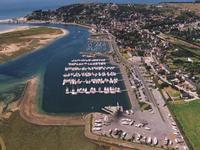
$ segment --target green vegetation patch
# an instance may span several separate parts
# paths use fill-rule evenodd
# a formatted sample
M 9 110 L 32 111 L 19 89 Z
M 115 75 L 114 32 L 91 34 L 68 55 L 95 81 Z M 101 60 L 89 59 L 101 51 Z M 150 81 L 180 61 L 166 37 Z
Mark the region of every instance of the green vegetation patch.
M 171 70 L 176 71 L 178 70 L 176 69 L 181 69 L 187 72 L 189 72 L 195 76 L 198 76 L 200 72 L 200 53 L 200 49 L 199 49 L 192 47 L 189 46 L 184 43 L 178 43 L 179 41 L 178 42 L 177 40 L 177 44 L 173 44 L 173 51 L 172 49 L 168 50 L 167 55 L 168 56 L 167 59 L 165 59 L 164 63 L 168 65 Z M 194 62 L 189 62 L 188 59 L 189 58 Z
M 26 30 L 10 32 L 6 33 L 0 34 L 0 44 L 6 44 L 15 43 L 24 42 L 24 40 L 31 40 L 28 38 L 24 39 L 25 37 L 30 36 L 45 34 L 60 34 L 63 32 L 59 29 L 55 29 L 46 27 L 33 27 L 35 28 L 31 28 Z
M 170 86 L 166 87 L 164 89 L 170 96 L 171 97 L 177 99 L 178 98 L 179 99 L 181 94 L 180 91 L 179 91 L 175 89 Z
M 140 107 L 142 111 L 145 110 L 147 110 L 152 109 L 151 105 L 144 102 L 139 102 Z
M 169 107 L 172 111 L 175 117 L 178 121 L 181 126 L 182 129 L 189 140 L 191 144 L 195 150 L 199 150 L 200 148 L 200 112 L 200 101 L 198 100 L 195 101 L 187 103 L 175 104 L 171 103 L 170 102 Z
M 22 120 L 18 113 L 14 113 L 8 121 L 2 122 L 0 124 L 0 134 L 4 140 L 7 148 L 7 150 L 98 150 L 103 149 L 97 145 L 90 142 L 89 141 L 89 140 L 85 138 L 84 133 L 84 127 L 77 127 L 55 126 L 40 126 L 31 124 L 26 122 L 27 121 Z
M 181 43 L 177 43 L 175 46 L 184 51 L 182 52 L 185 53 L 188 58 L 188 54 L 191 56 L 195 57 L 199 56 L 197 57 L 200 57 L 200 50 L 196 48 L 190 47 L 186 45 Z

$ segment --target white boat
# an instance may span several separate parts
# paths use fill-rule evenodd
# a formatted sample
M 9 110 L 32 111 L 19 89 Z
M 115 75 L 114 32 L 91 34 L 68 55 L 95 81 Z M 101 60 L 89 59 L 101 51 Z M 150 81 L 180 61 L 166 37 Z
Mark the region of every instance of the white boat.
M 99 127 L 96 127 L 92 128 L 92 131 L 101 131 L 101 128 Z
M 139 141 L 142 137 L 138 132 L 136 135 L 136 141 Z
M 158 139 L 155 137 L 153 140 L 153 145 L 157 145 L 158 143 Z
M 164 140 L 164 145 L 168 145 L 169 144 L 169 140 L 166 136 Z
M 70 88 L 66 88 L 65 94 L 70 94 L 69 89 Z
M 149 137 L 147 139 L 147 144 L 151 144 L 152 143 L 152 139 L 153 138 Z
M 73 88 L 71 94 L 73 95 L 77 95 L 77 93 Z
M 97 127 L 102 127 L 102 124 L 99 124 L 95 123 L 94 126 Z

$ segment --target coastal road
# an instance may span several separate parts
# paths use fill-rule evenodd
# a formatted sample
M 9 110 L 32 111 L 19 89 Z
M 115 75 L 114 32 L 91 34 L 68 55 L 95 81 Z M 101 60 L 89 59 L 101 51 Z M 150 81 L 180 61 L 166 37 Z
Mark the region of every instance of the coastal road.
M 119 67 L 122 74 L 122 76 L 124 80 L 125 85 L 127 89 L 128 95 L 130 100 L 131 106 L 132 104 L 132 109 L 136 110 L 140 110 L 140 105 L 139 107 L 138 101 L 136 97 L 135 93 L 131 87 L 131 84 L 130 84 L 128 76 L 126 72 L 125 66 L 126 66 L 129 66 L 127 67 L 131 68 L 129 61 L 125 60 L 119 51 L 118 47 L 115 41 L 115 38 L 112 36 L 114 35 L 108 34 L 109 38 L 110 39 L 109 44 L 111 51 L 115 52 L 120 60 L 124 63 L 117 64 Z M 122 64 L 126 65 L 124 66 Z
M 155 98 L 151 91 L 150 91 L 148 86 L 145 80 L 140 71 L 139 66 L 136 61 L 135 64 L 133 61 L 132 66 L 136 74 L 142 83 L 144 87 L 145 93 L 146 96 L 149 101 L 150 102 L 151 102 L 158 113 L 159 113 L 162 120 L 165 121 L 163 116 L 158 106 L 157 100 Z
M 144 86 L 145 94 L 146 95 L 148 100 L 155 106 L 157 105 L 156 100 L 155 101 L 154 97 L 151 92 L 150 92 L 148 87 L 144 78 L 141 74 L 139 70 L 139 67 L 137 63 L 133 63 L 133 68 L 136 74 Z
M 156 101 L 153 95 L 149 90 L 147 85 L 144 79 L 139 70 L 138 64 L 136 64 L 125 59 L 120 52 L 118 47 L 115 41 L 115 37 L 113 35 L 109 34 L 109 38 L 112 39 L 112 43 L 111 41 L 110 44 L 112 47 L 111 51 L 112 50 L 116 53 L 118 57 L 122 62 L 124 64 L 129 68 L 131 69 L 131 68 L 135 71 L 139 78 L 142 82 L 144 86 L 146 95 L 149 100 L 154 106 L 156 110 L 160 115 L 160 116 L 164 122 L 164 120 L 162 114 L 159 109 Z M 136 105 L 136 108 L 140 108 L 135 93 L 133 94 L 135 95 L 130 97 L 130 102 L 131 100 L 132 105 Z M 128 85 L 127 88 L 129 87 Z M 132 91 L 131 93 L 133 93 Z

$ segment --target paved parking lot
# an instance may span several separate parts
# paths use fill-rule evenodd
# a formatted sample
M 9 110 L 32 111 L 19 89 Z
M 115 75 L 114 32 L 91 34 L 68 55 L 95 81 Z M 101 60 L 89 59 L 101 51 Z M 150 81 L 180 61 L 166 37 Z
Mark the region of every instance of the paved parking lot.
M 93 131 L 98 134 L 115 138 L 121 138 L 125 140 L 130 140 L 134 142 L 143 143 L 147 144 L 161 147 L 165 147 L 176 148 L 182 150 L 186 149 L 185 144 L 173 120 L 170 116 L 166 118 L 166 120 L 164 123 L 158 114 L 158 113 L 146 111 L 140 112 L 142 111 L 137 111 L 133 114 L 127 115 L 129 114 L 123 113 L 118 116 L 114 116 L 105 115 L 95 116 L 93 121 Z M 177 140 L 181 140 L 179 144 Z M 166 141 L 168 141 L 167 143 L 166 145 Z
M 132 81 L 139 81 L 138 88 L 136 83 L 135 85 L 136 93 L 140 95 L 140 100 L 146 102 L 151 105 L 152 109 L 147 110 L 143 111 L 134 109 L 128 111 L 122 112 L 115 116 L 107 115 L 103 114 L 95 116 L 93 122 L 93 132 L 101 135 L 116 138 L 120 138 L 124 140 L 128 140 L 134 142 L 142 143 L 160 147 L 177 149 L 184 150 L 188 149 L 184 140 L 175 122 L 171 116 L 170 112 L 166 105 L 164 100 L 159 90 L 155 87 L 155 84 L 144 67 L 141 66 L 141 59 L 137 58 L 138 59 L 134 59 L 133 66 L 136 68 L 132 74 Z

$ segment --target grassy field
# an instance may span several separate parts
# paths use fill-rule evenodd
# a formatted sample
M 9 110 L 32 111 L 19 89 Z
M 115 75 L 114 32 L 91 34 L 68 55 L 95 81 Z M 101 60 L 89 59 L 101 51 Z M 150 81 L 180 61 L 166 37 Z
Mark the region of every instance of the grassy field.
M 33 36 L 48 35 L 58 35 L 62 34 L 62 30 L 58 29 L 51 28 L 45 27 L 34 27 L 36 28 L 32 28 L 19 31 L 15 31 L 6 33 L 0 34 L 0 63 L 6 62 L 7 61 L 11 59 L 26 53 L 31 51 L 39 47 L 45 45 L 40 43 L 40 40 L 47 40 L 47 37 L 34 38 Z M 21 48 L 18 48 L 20 49 L 7 54 L 5 50 L 3 49 L 10 45 L 14 45 Z
M 199 48 L 200 48 L 198 45 L 194 45 L 194 44 L 189 42 L 173 36 L 174 35 L 160 33 L 159 37 L 160 37 L 165 40 L 169 42 L 178 48 L 183 49 L 186 51 L 190 52 L 196 55 L 200 56 L 200 52 Z
M 25 40 L 30 40 L 30 39 L 25 37 L 30 36 L 45 34 L 62 34 L 62 31 L 60 29 L 56 29 L 45 27 L 34 27 L 36 28 L 31 28 L 26 30 L 10 32 L 6 33 L 0 34 L 0 44 L 8 44 L 12 43 L 25 42 Z
M 84 133 L 84 127 L 66 127 L 62 126 L 58 127 L 48 126 L 39 126 L 30 124 L 21 119 L 18 113 L 14 113 L 13 115 L 8 121 L 4 122 L 0 122 L 0 134 L 3 139 L 4 139 L 7 150 L 105 150 L 105 148 L 92 143 L 87 139 L 85 138 Z
M 173 104 L 171 102 L 169 106 L 176 118 L 181 125 L 182 129 L 189 140 L 194 149 L 195 150 L 200 150 L 200 114 L 200 101 L 194 101 L 189 103 Z
M 172 71 L 177 71 L 177 69 L 180 69 L 193 74 L 194 76 L 199 77 L 200 57 L 200 46 L 197 45 L 193 43 L 171 36 L 173 35 L 166 34 L 162 34 L 161 32 L 160 36 L 163 40 L 164 39 L 169 42 L 173 45 L 173 48 L 167 51 L 166 58 L 164 61 L 165 65 L 166 63 Z M 188 58 L 192 59 L 193 62 L 192 63 L 188 61 Z
M 196 12 L 196 14 L 200 15 L 200 4 L 195 3 L 197 4 L 191 3 L 170 3 L 172 4 L 169 3 L 167 4 L 166 5 L 172 8 L 177 8 L 173 10 L 179 11 L 184 10 L 190 10 Z
M 180 99 L 180 93 L 181 95 L 180 91 L 178 91 L 170 86 L 163 89 L 173 98 L 176 99 Z

